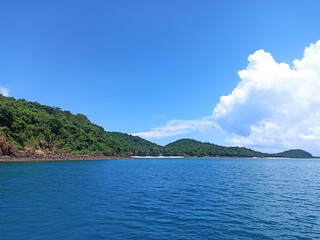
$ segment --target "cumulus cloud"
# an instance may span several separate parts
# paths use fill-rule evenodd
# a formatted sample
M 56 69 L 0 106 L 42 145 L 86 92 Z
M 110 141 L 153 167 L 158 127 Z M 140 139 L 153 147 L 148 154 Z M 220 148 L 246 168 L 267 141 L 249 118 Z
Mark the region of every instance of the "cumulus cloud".
M 152 129 L 151 131 L 145 132 L 135 133 L 131 135 L 135 136 L 139 136 L 143 138 L 152 139 L 160 138 L 178 135 L 190 132 L 196 130 L 203 132 L 208 128 L 213 126 L 213 122 L 211 117 L 207 117 L 209 118 L 205 118 L 198 120 L 172 120 L 168 122 L 167 123 L 164 127 L 157 127 Z
M 8 97 L 9 95 L 9 90 L 8 89 L 4 87 L 0 87 L 0 94 L 2 94 L 4 96 Z
M 292 148 L 302 148 L 311 151 L 316 151 L 320 145 L 320 41 L 305 48 L 303 57 L 299 60 L 294 60 L 292 64 L 276 62 L 270 53 L 260 49 L 248 57 L 249 64 L 246 69 L 238 72 L 241 81 L 231 94 L 220 98 L 220 102 L 215 106 L 212 117 L 198 120 L 171 120 L 163 127 L 154 128 L 150 131 L 132 134 L 148 139 L 172 136 L 190 132 L 196 130 L 204 132 L 213 126 L 222 130 L 233 145 L 274 150 L 282 150 Z
M 304 57 L 300 60 L 294 60 L 292 66 L 285 63 L 277 63 L 274 59 L 271 54 L 262 50 L 257 51 L 248 58 L 249 63 L 246 69 L 238 72 L 241 81 L 231 94 L 220 98 L 220 102 L 214 107 L 213 116 L 217 125 L 230 136 L 228 140 L 236 145 L 243 146 L 250 146 L 278 148 L 300 148 L 314 146 L 314 148 L 320 147 L 320 40 L 316 43 L 311 45 L 304 50 Z

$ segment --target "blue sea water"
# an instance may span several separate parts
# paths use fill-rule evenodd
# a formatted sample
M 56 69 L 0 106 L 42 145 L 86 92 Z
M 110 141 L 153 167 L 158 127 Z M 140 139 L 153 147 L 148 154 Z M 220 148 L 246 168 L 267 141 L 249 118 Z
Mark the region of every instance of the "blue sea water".
M 180 239 L 320 239 L 320 159 L 191 159 L 141 159 L 119 160 L 5 163 L 0 163 L 0 239 Z

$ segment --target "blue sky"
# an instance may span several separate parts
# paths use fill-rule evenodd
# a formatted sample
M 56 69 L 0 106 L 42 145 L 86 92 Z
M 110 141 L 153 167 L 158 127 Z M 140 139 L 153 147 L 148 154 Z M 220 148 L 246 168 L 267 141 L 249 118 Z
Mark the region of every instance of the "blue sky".
M 249 55 L 263 48 L 264 54 L 271 53 L 275 62 L 289 64 L 292 68 L 294 59 L 304 59 L 304 49 L 320 40 L 319 21 L 320 1 L 184 1 L 180 0 L 162 1 L 118 1 L 0 1 L 0 87 L 8 92 L 9 96 L 25 99 L 87 115 L 91 121 L 102 126 L 108 131 L 116 131 L 139 134 L 161 145 L 183 137 L 188 137 L 224 145 L 239 145 L 267 151 L 275 151 L 291 148 L 304 148 L 317 154 L 319 139 L 315 133 L 301 131 L 309 125 L 299 125 L 295 122 L 283 126 L 279 122 L 291 122 L 286 117 L 277 115 L 261 102 L 267 102 L 270 96 L 278 100 L 270 89 L 266 92 L 251 90 L 249 100 L 230 111 L 231 114 L 217 117 L 218 110 L 214 110 L 220 102 L 223 107 L 228 106 L 220 101 L 220 96 L 229 96 L 241 81 L 256 81 L 249 76 L 239 77 L 238 72 L 247 68 Z M 295 135 L 303 136 L 292 143 L 285 140 L 291 138 L 286 131 L 279 139 L 273 139 L 281 133 L 274 130 L 272 145 L 261 141 L 254 142 L 251 135 L 258 126 L 266 125 L 280 128 L 301 129 Z M 171 136 L 162 137 L 161 133 L 169 128 Z M 258 54 L 253 57 L 253 63 L 258 59 L 268 59 Z M 283 103 L 277 110 L 286 110 L 287 104 Z M 259 134 L 259 138 L 269 139 L 271 136 Z M 159 136 L 156 138 L 151 136 L 155 130 Z M 283 100 L 290 101 L 292 94 Z M 317 107 L 317 103 L 307 103 Z M 314 129 L 317 123 L 310 125 Z

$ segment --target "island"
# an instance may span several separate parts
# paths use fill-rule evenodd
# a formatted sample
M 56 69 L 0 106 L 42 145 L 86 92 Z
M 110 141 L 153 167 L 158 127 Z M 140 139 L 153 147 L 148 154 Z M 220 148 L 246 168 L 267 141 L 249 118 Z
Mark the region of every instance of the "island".
M 57 107 L 52 107 L 33 102 L 0 95 L 0 161 L 28 161 L 71 160 L 112 159 L 119 159 L 135 157 L 157 156 L 198 157 L 266 158 L 274 157 L 281 158 L 314 158 L 311 154 L 303 150 L 295 149 L 273 154 L 265 153 L 242 147 L 231 147 L 221 146 L 211 143 L 205 143 L 191 139 L 181 139 L 169 144 L 165 146 L 161 146 L 136 136 L 125 133 L 106 131 L 100 126 L 93 123 L 83 114 L 73 114 L 69 111 L 64 111 Z

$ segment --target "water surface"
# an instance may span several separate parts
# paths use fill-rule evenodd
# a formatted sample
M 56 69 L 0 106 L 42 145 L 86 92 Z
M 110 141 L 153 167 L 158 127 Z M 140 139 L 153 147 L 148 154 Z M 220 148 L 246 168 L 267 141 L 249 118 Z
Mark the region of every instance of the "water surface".
M 11 163 L 0 163 L 0 239 L 291 239 L 320 239 L 320 160 L 311 159 L 156 159 L 132 159 L 126 160 L 47 162 Z

